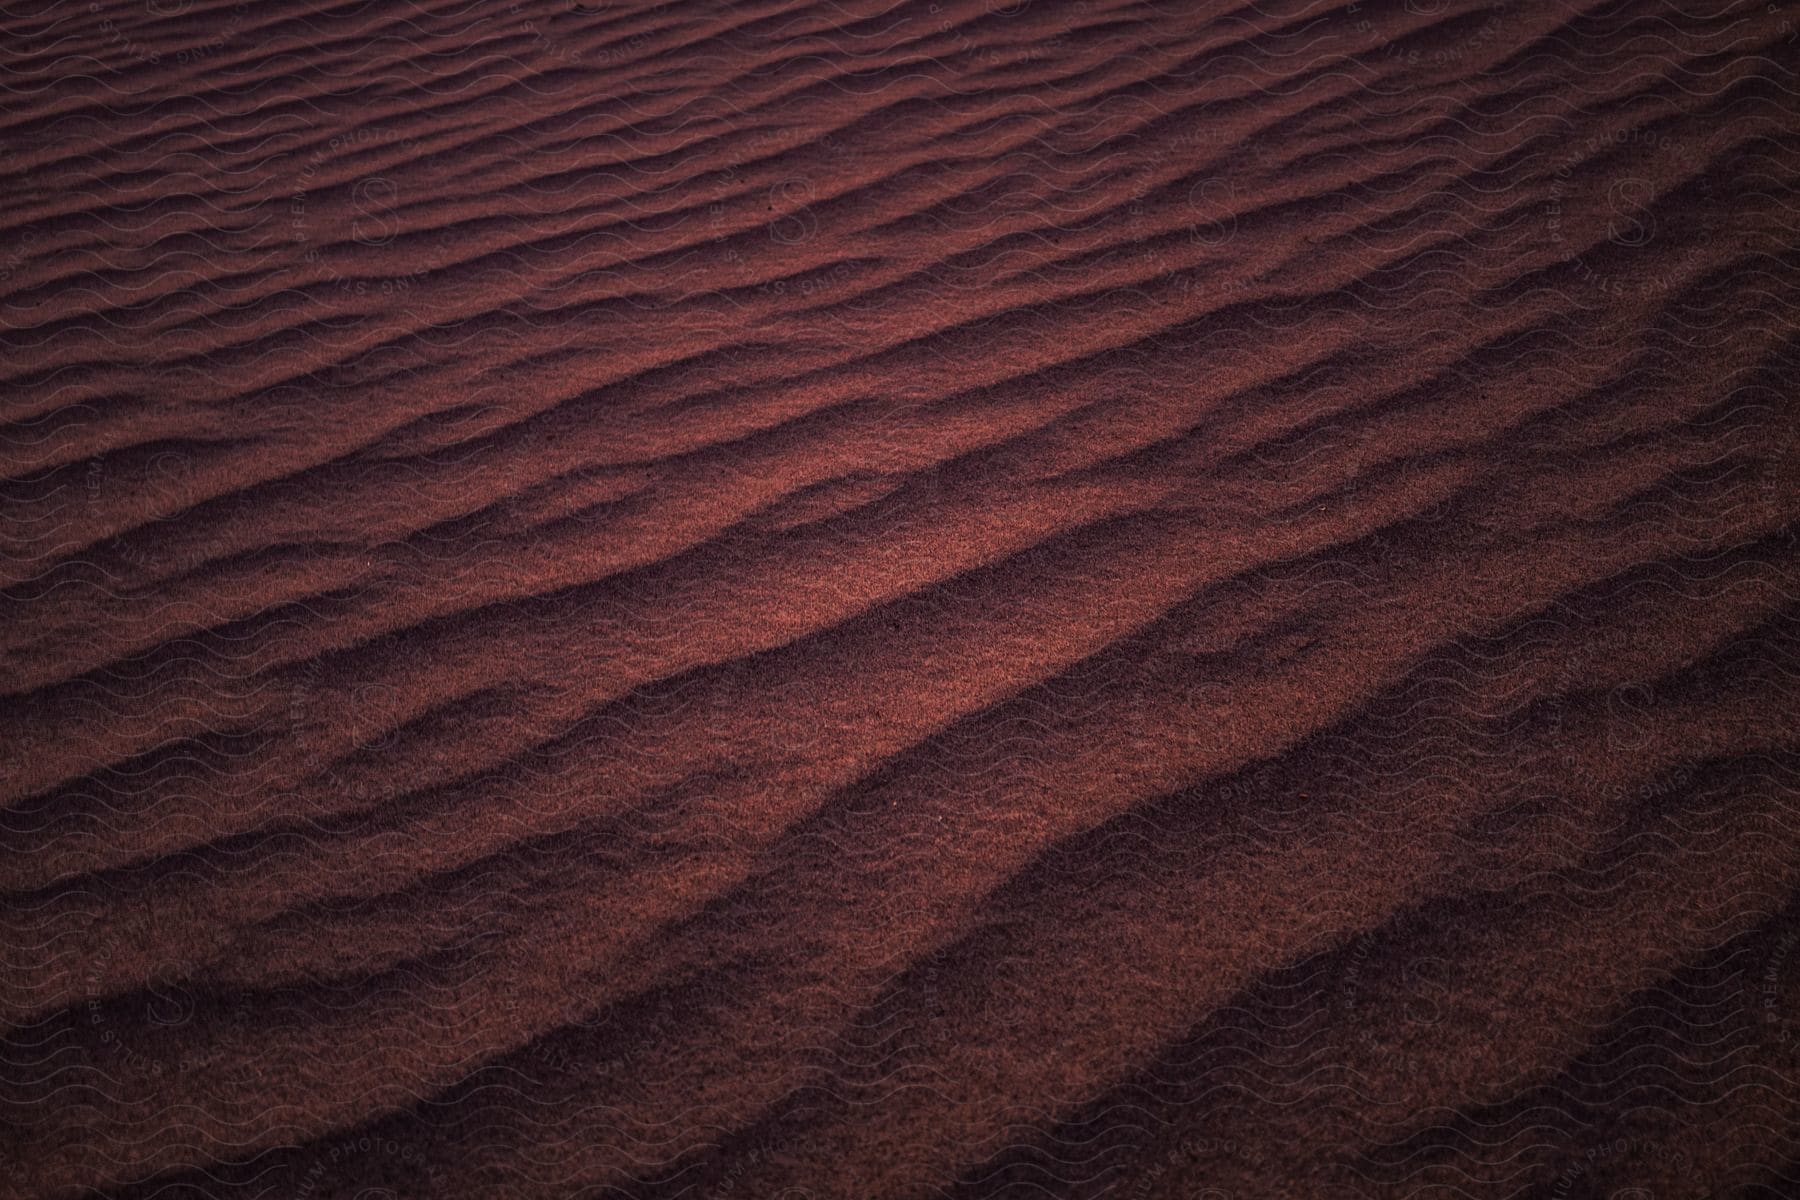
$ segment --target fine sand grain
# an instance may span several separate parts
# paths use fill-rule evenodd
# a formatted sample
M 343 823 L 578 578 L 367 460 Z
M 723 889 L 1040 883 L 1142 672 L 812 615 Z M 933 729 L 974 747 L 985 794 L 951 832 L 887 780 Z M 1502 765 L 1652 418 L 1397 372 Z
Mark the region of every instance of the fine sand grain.
M 0 0 L 0 1198 L 839 1200 L 1794 1197 L 1800 1183 L 1800 4 L 1742 0 L 930 0 Z

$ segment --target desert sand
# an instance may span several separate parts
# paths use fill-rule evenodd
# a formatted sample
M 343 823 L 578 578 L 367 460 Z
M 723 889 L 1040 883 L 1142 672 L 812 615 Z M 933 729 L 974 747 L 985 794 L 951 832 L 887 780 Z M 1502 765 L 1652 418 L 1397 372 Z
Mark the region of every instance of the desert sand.
M 349 0 L 18 0 L 0 14 L 0 1197 L 839 1199 L 1776 1198 L 1800 1194 L 1800 9 L 1790 3 L 1118 0 Z

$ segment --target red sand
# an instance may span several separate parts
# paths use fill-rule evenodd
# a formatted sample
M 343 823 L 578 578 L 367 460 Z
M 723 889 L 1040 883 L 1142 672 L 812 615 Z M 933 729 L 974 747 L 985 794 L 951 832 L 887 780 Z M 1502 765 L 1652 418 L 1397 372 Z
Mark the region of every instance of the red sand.
M 1089 1 L 442 3 L 29 2 L 0 12 L 0 1129 L 0 1197 L 1160 1197 L 1651 1197 L 1800 1194 L 1800 554 L 1800 128 L 1793 77 L 1800 7 L 1432 0 L 1246 5 Z

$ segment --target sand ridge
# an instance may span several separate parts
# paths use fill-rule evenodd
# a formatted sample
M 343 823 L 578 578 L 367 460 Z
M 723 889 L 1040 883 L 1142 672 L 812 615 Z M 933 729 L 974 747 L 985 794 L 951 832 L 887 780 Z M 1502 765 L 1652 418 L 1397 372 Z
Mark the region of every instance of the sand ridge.
M 1068 1197 L 1780 1196 L 1799 1186 L 1797 512 L 1795 7 L 1446 0 L 1186 4 L 1163 0 L 759 0 L 738 2 L 37 0 L 0 7 L 0 1154 L 0 1196 Z

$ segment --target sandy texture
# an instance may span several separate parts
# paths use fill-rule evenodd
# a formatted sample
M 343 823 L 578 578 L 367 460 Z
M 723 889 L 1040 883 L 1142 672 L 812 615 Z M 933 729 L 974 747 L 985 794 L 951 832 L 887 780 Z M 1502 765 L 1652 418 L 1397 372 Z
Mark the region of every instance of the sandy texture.
M 1369 1197 L 1649 1200 L 1800 1192 L 1800 13 L 1793 3 L 1057 0 L 743 0 L 736 2 L 5 0 L 0 41 L 0 1197 L 423 1198 L 1281 1200 Z

